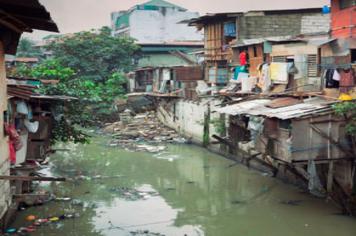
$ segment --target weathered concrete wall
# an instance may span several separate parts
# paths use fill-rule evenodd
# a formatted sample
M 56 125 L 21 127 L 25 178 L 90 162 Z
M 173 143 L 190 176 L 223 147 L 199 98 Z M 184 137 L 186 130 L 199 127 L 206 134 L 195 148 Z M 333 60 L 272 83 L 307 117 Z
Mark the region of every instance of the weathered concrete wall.
M 6 80 L 5 70 L 4 55 L 3 46 L 0 40 L 0 175 L 9 175 L 9 166 L 8 151 L 7 138 L 5 137 L 4 128 L 3 121 L 4 123 L 4 111 L 6 110 L 7 106 Z M 9 181 L 4 181 L 0 180 L 0 220 L 4 216 L 11 202 L 10 187 Z
M 340 0 L 332 0 L 331 3 L 331 11 L 332 19 L 331 23 L 332 31 L 332 36 L 335 38 L 342 38 L 355 37 L 356 35 L 356 6 L 353 6 L 343 9 L 340 8 Z
M 238 29 L 238 39 L 247 39 L 268 37 L 275 36 L 281 36 L 296 35 L 308 33 L 328 32 L 330 27 L 330 15 L 316 14 L 307 13 L 309 14 L 285 14 L 263 15 L 248 15 L 241 18 L 237 21 Z
M 330 29 L 330 15 L 317 14 L 315 15 L 307 16 L 303 16 L 301 20 L 301 33 L 304 34 L 320 32 L 328 32 Z
M 180 22 L 188 19 L 195 18 L 199 16 L 199 14 L 194 12 L 185 12 L 174 10 L 176 9 L 165 8 L 165 10 L 154 11 L 142 10 L 137 10 L 131 13 L 129 21 L 129 25 L 130 36 L 138 40 L 139 43 L 158 43 L 176 41 L 201 40 L 203 39 L 203 34 L 197 31 L 195 27 L 190 27 L 185 24 L 177 24 Z
M 210 120 L 218 118 L 218 113 L 214 113 L 215 105 L 220 101 L 208 98 L 197 102 L 186 100 L 180 99 L 169 102 L 163 101 L 158 105 L 157 112 L 158 118 L 166 125 L 178 131 L 178 132 L 186 137 L 191 138 L 194 142 L 199 144 L 203 144 L 204 124 L 204 118 L 208 111 L 210 106 Z M 209 130 L 210 136 L 216 134 L 214 125 L 209 123 Z

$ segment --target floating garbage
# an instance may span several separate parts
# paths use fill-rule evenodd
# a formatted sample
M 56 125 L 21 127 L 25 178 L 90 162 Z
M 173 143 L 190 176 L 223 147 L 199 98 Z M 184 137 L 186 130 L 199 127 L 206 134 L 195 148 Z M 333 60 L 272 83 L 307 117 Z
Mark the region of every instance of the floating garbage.
M 71 198 L 67 197 L 62 197 L 64 198 L 55 198 L 55 201 L 65 201 L 63 202 L 71 201 Z
M 122 198 L 129 201 L 146 200 L 150 198 L 151 197 L 152 197 L 160 195 L 156 192 L 152 191 L 140 191 L 136 189 L 124 187 L 117 187 L 113 188 L 110 188 L 109 191 L 117 194 Z
M 8 228 L 10 229 L 6 229 L 5 232 L 10 234 L 18 232 L 17 231 L 17 229 L 15 228 Z
M 26 217 L 26 220 L 30 221 L 34 221 L 31 225 L 24 227 L 20 227 L 19 229 L 13 228 L 6 229 L 5 232 L 6 234 L 23 235 L 28 235 L 28 233 L 30 233 L 34 232 L 40 227 L 45 225 L 56 224 L 60 221 L 68 219 L 71 219 L 80 217 L 81 216 L 77 213 L 73 214 L 66 214 L 59 216 L 53 216 L 46 218 L 42 218 L 36 219 L 38 218 L 32 215 Z
M 136 231 L 131 231 L 130 234 L 133 235 L 138 235 L 153 236 L 165 236 L 164 234 L 153 232 L 148 231 L 150 230 L 138 230 Z
M 32 221 L 36 220 L 36 216 L 32 215 L 30 215 L 26 217 L 27 222 L 28 221 Z

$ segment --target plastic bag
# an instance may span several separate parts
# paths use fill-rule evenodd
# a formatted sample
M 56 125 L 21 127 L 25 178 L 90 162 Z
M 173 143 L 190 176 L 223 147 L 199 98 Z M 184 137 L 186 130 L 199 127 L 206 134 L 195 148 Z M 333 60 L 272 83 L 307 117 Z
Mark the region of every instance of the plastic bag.
M 27 106 L 25 102 L 21 101 L 17 103 L 17 109 L 16 107 L 17 113 L 23 114 L 26 115 L 30 114 L 29 113 L 29 111 Z
M 24 123 L 25 127 L 27 128 L 30 133 L 36 133 L 38 131 L 39 127 L 39 121 L 30 122 L 29 120 L 25 120 Z

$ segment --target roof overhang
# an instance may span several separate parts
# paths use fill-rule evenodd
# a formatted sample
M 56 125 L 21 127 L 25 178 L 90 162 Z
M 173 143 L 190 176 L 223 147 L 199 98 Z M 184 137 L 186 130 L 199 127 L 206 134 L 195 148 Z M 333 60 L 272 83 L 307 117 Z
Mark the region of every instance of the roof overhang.
M 0 13 L 0 39 L 4 45 L 5 53 L 10 54 L 15 54 L 16 52 L 18 42 L 22 33 L 25 32 L 31 32 L 35 29 L 38 30 L 42 30 L 54 32 L 59 32 L 57 25 L 52 20 L 50 15 L 47 11 L 44 6 L 40 4 L 38 0 L 0 0 L 0 4 L 1 8 Z

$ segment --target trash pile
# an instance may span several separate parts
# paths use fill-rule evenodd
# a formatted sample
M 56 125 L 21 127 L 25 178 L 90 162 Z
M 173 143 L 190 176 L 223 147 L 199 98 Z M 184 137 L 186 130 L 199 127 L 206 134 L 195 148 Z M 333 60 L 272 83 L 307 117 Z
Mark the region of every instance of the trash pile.
M 110 188 L 109 191 L 111 192 L 119 195 L 119 197 L 129 201 L 146 200 L 151 197 L 158 196 L 159 194 L 159 193 L 152 191 L 140 191 L 136 189 L 124 187 L 113 187 L 115 188 Z
M 32 215 L 27 216 L 25 220 L 29 222 L 29 225 L 25 227 L 15 228 L 9 228 L 5 230 L 6 235 L 28 235 L 28 233 L 32 233 L 36 231 L 41 227 L 48 226 L 64 220 L 77 218 L 80 217 L 79 214 L 63 214 L 65 215 L 57 216 L 53 216 L 46 218 L 37 218 L 36 216 Z
M 111 124 L 107 124 L 103 131 L 112 134 L 113 138 L 108 146 L 114 147 L 119 146 L 131 151 L 142 151 L 154 153 L 162 152 L 166 149 L 166 145 L 163 143 L 186 143 L 189 141 L 179 135 L 176 131 L 165 126 L 158 120 L 154 112 L 149 112 L 133 116 L 130 110 L 127 110 L 120 114 L 120 121 Z

